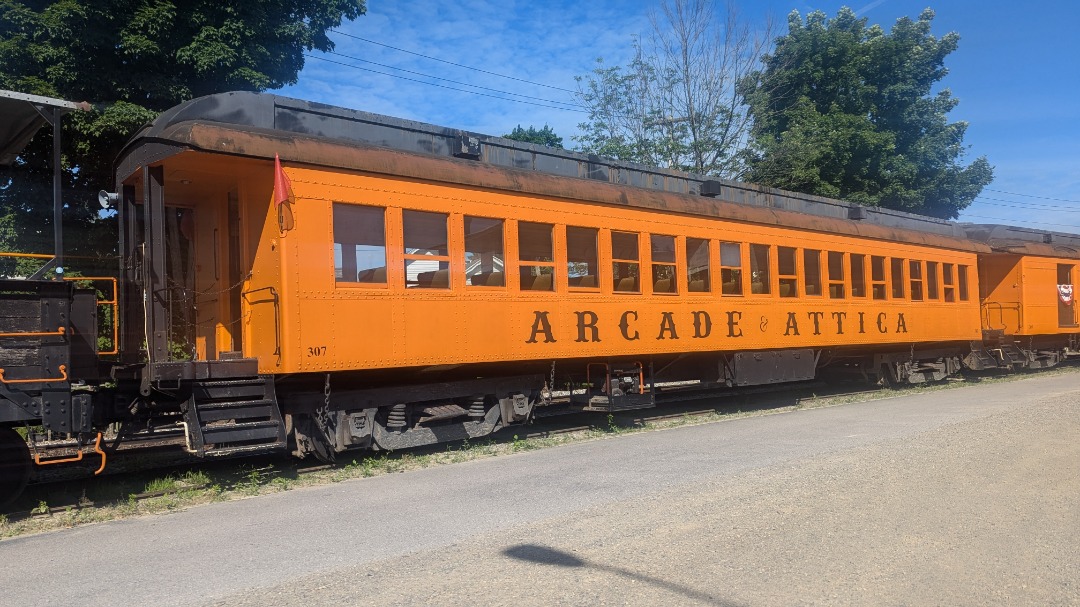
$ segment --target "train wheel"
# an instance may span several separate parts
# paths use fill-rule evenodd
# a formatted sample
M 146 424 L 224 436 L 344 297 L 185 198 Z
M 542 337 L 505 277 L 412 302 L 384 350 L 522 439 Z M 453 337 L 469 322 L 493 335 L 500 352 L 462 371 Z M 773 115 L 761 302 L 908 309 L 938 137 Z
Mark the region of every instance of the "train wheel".
M 0 507 L 5 507 L 20 496 L 28 481 L 31 471 L 31 461 L 30 452 L 26 442 L 13 428 L 0 428 Z

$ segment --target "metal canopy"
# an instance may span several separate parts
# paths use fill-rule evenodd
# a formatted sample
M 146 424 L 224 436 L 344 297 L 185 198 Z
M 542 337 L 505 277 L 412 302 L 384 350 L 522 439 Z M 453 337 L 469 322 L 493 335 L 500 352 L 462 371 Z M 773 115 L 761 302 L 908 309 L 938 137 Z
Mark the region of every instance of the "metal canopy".
M 51 123 L 53 115 L 61 114 L 76 110 L 90 110 L 90 105 L 84 101 L 80 103 L 4 90 L 0 90 L 0 166 L 10 166 L 42 126 Z
M 49 124 L 53 126 L 52 143 L 53 203 L 54 257 L 39 269 L 31 278 L 40 279 L 48 269 L 54 268 L 58 276 L 63 274 L 63 251 L 61 177 L 61 135 L 60 122 L 64 114 L 76 110 L 88 111 L 91 107 L 87 102 L 78 103 L 47 97 L 4 90 L 0 90 L 0 167 L 12 164 L 42 125 Z

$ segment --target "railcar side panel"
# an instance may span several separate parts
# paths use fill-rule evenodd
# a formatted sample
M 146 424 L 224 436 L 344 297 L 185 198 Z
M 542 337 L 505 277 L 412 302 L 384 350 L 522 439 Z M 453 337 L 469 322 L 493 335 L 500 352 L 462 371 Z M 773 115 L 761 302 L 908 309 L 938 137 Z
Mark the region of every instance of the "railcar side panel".
M 997 253 L 980 256 L 980 267 L 983 304 L 983 325 L 986 330 L 999 331 L 1012 336 L 1030 336 L 1079 333 L 1074 301 L 1066 302 L 1059 291 L 1059 285 L 1073 285 L 1077 263 L 1076 259 Z
M 263 371 L 281 373 L 462 364 L 466 363 L 741 350 L 968 341 L 980 338 L 975 253 L 627 208 L 621 208 L 343 171 L 287 167 L 297 199 L 291 206 L 293 226 L 281 232 L 275 206 L 263 201 L 262 240 L 257 244 L 249 290 L 273 285 L 278 295 L 280 356 L 268 352 L 274 309 L 270 301 L 249 305 L 248 335 L 259 334 L 246 351 L 259 356 Z M 355 208 L 378 219 L 376 244 L 335 243 L 335 223 Z M 465 221 L 495 225 L 476 237 L 499 243 L 492 260 L 466 252 Z M 594 233 L 597 245 L 587 261 L 573 262 L 567 255 L 570 228 Z M 412 248 L 403 231 L 407 222 L 436 223 L 440 239 Z M 707 290 L 690 277 L 689 239 L 707 243 L 708 262 L 693 261 L 698 272 L 710 272 Z M 722 243 L 738 247 L 739 272 L 727 277 L 720 252 Z M 551 231 L 539 256 L 518 238 L 538 228 Z M 617 270 L 632 273 L 631 292 L 618 292 Z M 629 254 L 612 249 L 617 238 L 632 244 Z M 491 266 L 467 277 L 470 264 Z M 817 270 L 808 270 L 810 255 L 818 255 Z M 837 276 L 830 275 L 832 257 L 837 258 Z M 787 269 L 777 253 L 789 256 Z M 818 272 L 812 287 L 807 275 Z

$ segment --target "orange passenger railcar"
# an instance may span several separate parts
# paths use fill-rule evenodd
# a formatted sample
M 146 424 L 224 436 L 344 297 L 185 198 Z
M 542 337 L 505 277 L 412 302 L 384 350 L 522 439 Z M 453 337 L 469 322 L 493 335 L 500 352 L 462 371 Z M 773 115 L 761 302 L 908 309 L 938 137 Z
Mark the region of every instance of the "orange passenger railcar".
M 1075 352 L 1080 331 L 1073 294 L 1073 287 L 1080 258 L 1080 236 L 1004 225 L 965 225 L 969 237 L 991 247 L 993 252 L 980 255 L 979 265 L 983 329 L 995 347 L 1004 348 L 1004 356 L 1012 364 L 1030 367 L 1043 367 L 1055 365 L 1066 352 Z
M 149 305 L 125 311 L 124 351 L 134 356 L 144 340 L 152 366 L 148 388 L 213 381 L 224 369 L 253 364 L 265 385 L 262 396 L 279 401 L 297 437 L 298 450 L 323 454 L 351 446 L 401 447 L 480 433 L 529 417 L 537 406 L 559 404 L 600 411 L 653 405 L 664 385 L 731 386 L 811 379 L 825 366 L 892 381 L 940 379 L 958 370 L 968 343 L 980 340 L 977 255 L 991 251 L 948 222 L 645 167 L 280 97 L 236 93 L 195 100 L 165 113 L 127 146 L 118 170 L 127 216 L 146 215 L 142 230 L 127 228 L 126 256 L 145 247 L 165 262 L 125 281 L 129 302 L 138 301 L 137 284 Z M 214 429 L 203 419 L 192 415 L 188 426 Z

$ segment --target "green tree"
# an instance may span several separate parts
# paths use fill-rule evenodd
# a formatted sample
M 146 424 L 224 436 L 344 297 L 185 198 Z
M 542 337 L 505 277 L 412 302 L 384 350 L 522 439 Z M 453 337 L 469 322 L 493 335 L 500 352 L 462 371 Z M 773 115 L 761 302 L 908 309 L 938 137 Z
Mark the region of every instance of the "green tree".
M 578 126 L 582 133 L 574 138 L 583 151 L 603 156 L 700 173 L 732 178 L 739 176 L 750 123 L 746 108 L 737 92 L 737 83 L 758 67 L 771 39 L 771 24 L 758 31 L 741 21 L 731 0 L 722 12 L 715 11 L 713 2 L 706 0 L 664 0 L 651 19 L 651 33 L 634 43 L 634 58 L 625 66 L 607 67 L 601 59 L 591 73 L 578 79 L 578 97 L 589 113 L 589 119 Z
M 529 129 L 524 129 L 519 124 L 510 133 L 503 136 L 504 138 L 556 148 L 563 148 L 563 142 L 562 137 L 558 136 L 549 125 L 545 124 L 542 129 L 537 129 L 530 125 Z
M 64 231 L 116 245 L 115 228 L 99 219 L 93 193 L 112 186 L 112 163 L 125 141 L 141 126 L 163 110 L 194 97 L 230 90 L 261 91 L 295 83 L 307 50 L 331 50 L 334 46 L 325 31 L 365 13 L 365 0 L 247 0 L 241 3 L 216 0 L 80 0 L 28 1 L 0 0 L 0 88 L 93 103 L 94 111 L 70 114 L 64 119 L 65 221 L 82 229 Z M 14 214 L 24 228 L 19 248 L 46 251 L 51 238 L 51 197 L 48 193 L 50 131 L 46 127 L 13 167 L 0 176 L 2 215 Z M 69 250 L 96 244 L 72 240 Z
M 947 88 L 934 94 L 931 88 L 947 74 L 943 60 L 958 47 L 959 35 L 952 32 L 938 39 L 930 33 L 934 12 L 926 8 L 917 21 L 901 17 L 889 33 L 843 7 L 832 20 L 819 10 L 808 15 L 804 23 L 795 10 L 788 17 L 789 32 L 777 40 L 775 51 L 765 59 L 765 67 L 740 85 L 754 120 L 748 176 L 749 181 L 786 189 L 945 218 L 955 218 L 992 179 L 992 168 L 983 156 L 963 166 L 965 122 L 948 123 L 947 114 L 958 102 Z

